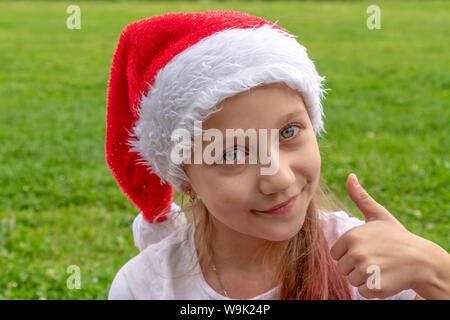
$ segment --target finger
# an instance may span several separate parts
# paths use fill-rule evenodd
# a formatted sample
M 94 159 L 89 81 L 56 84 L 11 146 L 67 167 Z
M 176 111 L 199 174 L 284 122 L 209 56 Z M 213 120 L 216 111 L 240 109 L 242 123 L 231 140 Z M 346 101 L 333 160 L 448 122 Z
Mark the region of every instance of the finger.
M 373 289 L 368 288 L 367 284 L 365 283 L 358 287 L 358 291 L 361 296 L 368 299 L 382 299 L 387 298 L 381 289 L 371 288 Z
M 330 252 L 331 255 L 334 260 L 338 260 L 346 253 L 348 249 L 345 239 L 341 236 L 335 243 L 331 249 Z
M 347 278 L 350 284 L 354 287 L 359 287 L 364 284 L 366 283 L 368 277 L 367 273 L 363 274 L 364 273 L 361 273 L 359 269 L 355 268 L 348 274 Z
M 359 183 L 355 174 L 351 173 L 347 180 L 346 187 L 349 195 L 352 200 L 358 207 L 365 217 L 366 222 L 377 220 L 397 220 L 386 209 L 372 198 L 368 193 Z
M 338 269 L 341 274 L 345 276 L 349 275 L 355 268 L 355 262 L 353 258 L 349 254 L 345 254 L 342 258 L 339 259 L 338 264 Z

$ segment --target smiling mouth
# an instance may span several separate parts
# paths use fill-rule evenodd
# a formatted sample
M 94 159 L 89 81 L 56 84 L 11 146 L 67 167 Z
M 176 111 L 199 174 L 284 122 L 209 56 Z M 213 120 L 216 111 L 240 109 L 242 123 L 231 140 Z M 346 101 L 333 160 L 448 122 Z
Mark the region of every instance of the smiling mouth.
M 262 214 L 282 214 L 287 212 L 291 210 L 294 206 L 298 197 L 303 192 L 303 188 L 302 191 L 286 201 L 270 209 L 266 210 L 253 210 L 254 212 Z
M 290 210 L 295 204 L 297 199 L 304 191 L 306 187 L 306 185 L 305 185 L 300 192 L 286 201 L 271 208 L 266 210 L 258 210 L 254 209 L 253 211 L 257 213 L 270 214 L 280 214 L 285 213 L 285 212 Z
M 292 197 L 286 201 L 269 209 L 265 210 L 255 210 L 255 211 L 264 213 L 268 213 L 272 212 L 276 210 L 284 207 L 291 203 L 298 195 L 294 195 L 296 196 Z

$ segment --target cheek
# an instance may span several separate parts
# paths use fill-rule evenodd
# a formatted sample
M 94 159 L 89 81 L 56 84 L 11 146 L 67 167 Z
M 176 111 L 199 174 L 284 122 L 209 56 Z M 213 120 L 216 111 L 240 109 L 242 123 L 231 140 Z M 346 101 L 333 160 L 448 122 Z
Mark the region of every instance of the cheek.
M 320 175 L 321 163 L 321 158 L 320 153 L 318 147 L 317 149 L 316 147 L 315 152 L 313 152 L 311 164 L 311 170 L 313 173 L 314 171 L 316 175 Z
M 310 158 L 310 162 L 308 166 L 308 178 L 310 185 L 309 196 L 310 194 L 310 200 L 313 197 L 319 184 L 320 178 L 321 164 L 321 160 L 320 153 L 317 148 L 317 152 L 312 153 Z
M 249 191 L 246 188 L 246 183 L 235 177 L 228 179 L 216 180 L 215 184 L 209 190 L 205 202 L 210 210 L 216 215 L 225 215 L 229 217 L 240 214 L 243 211 L 247 210 L 247 203 Z
M 321 163 L 321 159 L 319 150 L 316 144 L 310 143 L 311 144 L 306 144 L 294 152 L 292 156 L 293 158 L 292 162 L 293 168 L 297 173 L 301 173 L 308 181 L 310 183 L 316 180 L 318 175 L 320 175 Z

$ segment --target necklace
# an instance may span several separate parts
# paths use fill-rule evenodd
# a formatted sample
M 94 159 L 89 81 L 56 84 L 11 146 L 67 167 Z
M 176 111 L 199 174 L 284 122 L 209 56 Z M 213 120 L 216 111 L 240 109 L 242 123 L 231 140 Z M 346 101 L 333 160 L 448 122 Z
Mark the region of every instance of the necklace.
M 213 263 L 212 268 L 216 274 L 218 280 L 222 290 L 223 290 L 224 293 L 227 298 L 228 298 L 228 295 L 221 280 L 216 268 L 214 264 Z

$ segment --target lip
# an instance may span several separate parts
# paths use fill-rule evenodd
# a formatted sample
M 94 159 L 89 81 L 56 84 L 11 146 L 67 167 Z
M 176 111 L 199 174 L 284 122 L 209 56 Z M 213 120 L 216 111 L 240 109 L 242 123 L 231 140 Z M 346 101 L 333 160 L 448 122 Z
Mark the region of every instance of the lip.
M 296 195 L 285 202 L 284 202 L 278 205 L 271 208 L 272 209 L 262 211 L 256 210 L 255 211 L 260 213 L 271 214 L 282 214 L 292 209 L 293 206 L 295 205 L 298 195 Z

